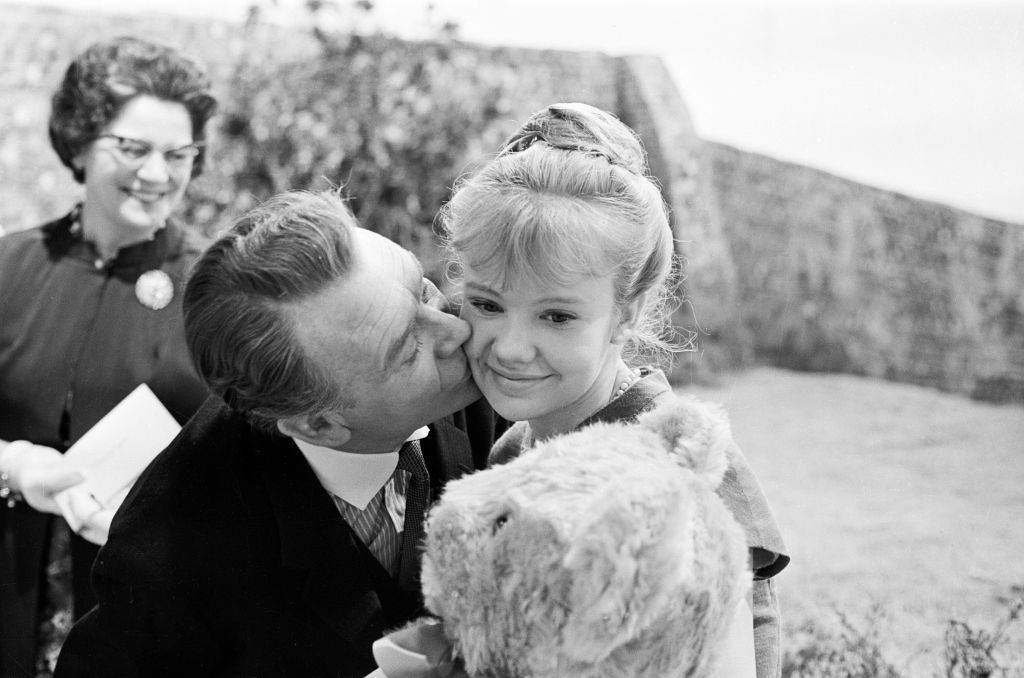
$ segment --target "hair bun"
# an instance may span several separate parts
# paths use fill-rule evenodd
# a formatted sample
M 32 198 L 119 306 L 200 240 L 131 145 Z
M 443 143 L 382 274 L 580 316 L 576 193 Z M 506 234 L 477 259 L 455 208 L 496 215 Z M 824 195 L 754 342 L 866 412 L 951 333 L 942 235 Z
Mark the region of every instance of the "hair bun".
M 525 151 L 539 141 L 553 148 L 582 152 L 601 157 L 609 162 L 642 176 L 648 175 L 647 159 L 640 140 L 636 133 L 610 113 L 584 103 L 561 103 L 551 105 L 535 113 L 508 139 L 499 155 Z

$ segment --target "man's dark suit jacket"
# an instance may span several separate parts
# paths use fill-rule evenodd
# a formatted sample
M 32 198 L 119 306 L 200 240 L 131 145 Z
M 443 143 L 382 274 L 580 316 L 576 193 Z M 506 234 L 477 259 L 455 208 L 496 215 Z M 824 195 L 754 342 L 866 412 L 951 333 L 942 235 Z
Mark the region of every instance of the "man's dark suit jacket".
M 423 614 L 417 581 L 394 582 L 344 521 L 292 440 L 259 432 L 212 397 L 142 475 L 116 516 L 106 545 L 101 549 L 93 571 L 93 584 L 100 603 L 74 626 L 60 656 L 56 676 L 363 676 L 374 669 L 370 644 L 387 630 Z M 431 481 L 431 498 L 436 497 L 445 481 L 484 466 L 495 433 L 492 412 L 482 402 L 435 424 L 421 444 Z M 402 558 L 419 556 L 403 551 Z

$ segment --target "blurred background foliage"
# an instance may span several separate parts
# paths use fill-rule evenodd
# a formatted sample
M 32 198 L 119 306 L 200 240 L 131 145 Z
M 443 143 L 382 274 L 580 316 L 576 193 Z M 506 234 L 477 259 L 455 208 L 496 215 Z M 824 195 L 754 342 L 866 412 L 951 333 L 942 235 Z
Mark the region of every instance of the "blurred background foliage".
M 312 0 L 306 3 L 313 53 L 295 61 L 282 60 L 278 52 L 265 48 L 273 41 L 265 34 L 276 30 L 261 20 L 268 3 L 254 4 L 245 27 L 245 47 L 237 59 L 218 122 L 219 141 L 214 147 L 212 163 L 218 181 L 196 185 L 189 220 L 219 228 L 225 221 L 271 195 L 294 188 L 339 188 L 363 226 L 389 237 L 417 254 L 434 277 L 438 277 L 438 254 L 432 238 L 432 222 L 456 178 L 471 159 L 483 156 L 483 148 L 495 148 L 503 133 L 490 127 L 500 117 L 512 117 L 501 96 L 501 79 L 453 49 L 454 23 L 443 22 L 431 40 L 413 43 L 394 38 L 372 27 L 373 4 L 367 0 L 345 3 Z M 350 30 L 338 31 L 324 27 L 339 22 Z

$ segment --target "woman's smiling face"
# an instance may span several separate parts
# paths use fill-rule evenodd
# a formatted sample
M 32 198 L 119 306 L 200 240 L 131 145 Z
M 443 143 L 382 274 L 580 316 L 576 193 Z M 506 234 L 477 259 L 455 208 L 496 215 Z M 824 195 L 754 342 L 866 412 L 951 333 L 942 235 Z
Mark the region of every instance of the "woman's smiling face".
M 109 231 L 113 236 L 110 240 L 128 243 L 146 238 L 163 225 L 181 201 L 191 177 L 192 159 L 181 155 L 193 142 L 192 124 L 187 110 L 183 104 L 141 95 L 129 101 L 106 129 L 104 135 L 92 142 L 76 160 L 85 170 L 85 217 L 87 228 Z M 137 141 L 149 146 L 151 152 L 140 159 L 133 159 L 120 148 L 122 144 Z
M 463 295 L 462 316 L 472 325 L 472 336 L 465 346 L 476 383 L 494 409 L 504 418 L 517 421 L 528 420 L 537 437 L 568 431 L 606 404 L 614 388 L 622 345 L 619 338 L 621 323 L 614 299 L 612 276 L 583 277 L 570 284 L 548 284 L 521 276 L 503 290 L 493 277 L 468 265 L 463 267 Z

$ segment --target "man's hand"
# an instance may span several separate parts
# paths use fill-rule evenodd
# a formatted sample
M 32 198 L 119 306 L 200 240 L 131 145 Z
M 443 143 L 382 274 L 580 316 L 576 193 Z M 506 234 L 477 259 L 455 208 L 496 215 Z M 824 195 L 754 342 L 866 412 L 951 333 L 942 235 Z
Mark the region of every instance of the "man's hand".
M 12 489 L 21 493 L 28 504 L 38 511 L 60 515 L 61 511 L 55 500 L 55 495 L 68 488 L 80 483 L 84 478 L 79 472 L 69 467 L 63 455 L 55 449 L 22 440 L 9 442 L 0 451 L 0 469 L 7 473 Z

